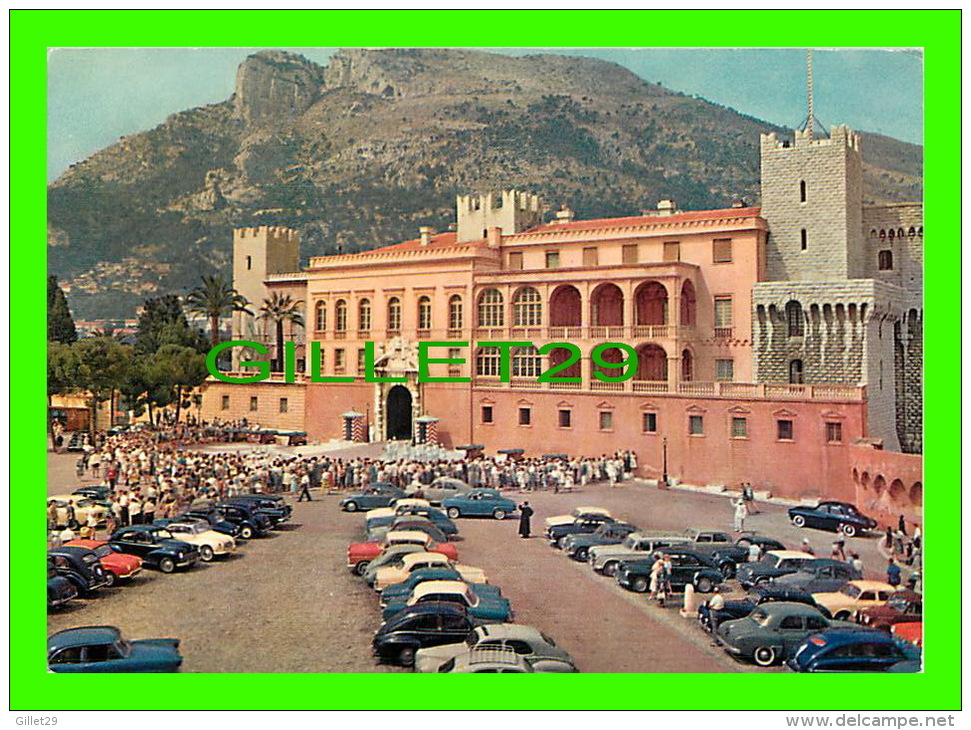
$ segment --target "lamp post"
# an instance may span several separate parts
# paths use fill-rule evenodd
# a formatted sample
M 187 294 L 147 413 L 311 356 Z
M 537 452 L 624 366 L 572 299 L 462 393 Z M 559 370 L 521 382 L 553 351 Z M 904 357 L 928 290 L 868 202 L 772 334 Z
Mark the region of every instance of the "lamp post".
M 667 448 L 667 441 L 666 437 L 662 437 L 662 476 L 663 488 L 667 488 L 668 484 Z

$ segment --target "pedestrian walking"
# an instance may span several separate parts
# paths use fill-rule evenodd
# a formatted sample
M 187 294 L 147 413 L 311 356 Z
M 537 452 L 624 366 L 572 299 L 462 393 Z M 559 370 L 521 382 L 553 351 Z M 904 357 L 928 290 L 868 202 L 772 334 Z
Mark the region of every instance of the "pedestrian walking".
M 744 529 L 745 518 L 747 514 L 747 509 L 744 499 L 740 498 L 733 502 L 735 508 L 734 517 L 734 528 L 735 532 L 742 532 Z
M 893 558 L 889 558 L 886 574 L 886 582 L 895 588 L 899 586 L 901 582 L 901 570 L 899 566 L 897 566 Z
M 905 518 L 903 514 L 900 514 L 898 520 L 898 530 L 905 536 L 907 535 Z
M 859 554 L 854 552 L 852 554 L 852 558 L 851 563 L 854 569 L 858 571 L 862 576 L 864 571 L 864 566 Z
M 297 501 L 300 502 L 304 501 L 305 496 L 307 501 L 313 501 L 310 492 L 309 493 L 310 479 L 309 475 L 305 472 L 300 478 L 300 494 Z
M 719 612 L 725 609 L 725 600 L 719 586 L 715 586 L 712 598 L 708 600 L 707 604 L 708 612 L 708 629 L 713 636 L 717 635 L 717 630 L 719 619 L 718 611 Z M 712 644 L 716 645 L 717 641 Z
M 534 513 L 533 509 L 530 506 L 528 501 L 524 501 L 520 506 L 519 534 L 521 538 L 529 538 L 531 535 L 531 518 Z
M 845 551 L 845 543 L 843 539 L 838 539 L 833 542 L 831 555 L 831 559 L 847 563 Z

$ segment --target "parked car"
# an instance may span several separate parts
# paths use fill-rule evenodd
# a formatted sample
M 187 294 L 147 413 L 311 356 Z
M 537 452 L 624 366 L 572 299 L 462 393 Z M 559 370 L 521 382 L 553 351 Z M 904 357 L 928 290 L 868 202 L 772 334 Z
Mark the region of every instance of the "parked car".
M 515 502 L 505 497 L 501 496 L 497 489 L 475 489 L 466 494 L 447 498 L 441 504 L 446 510 L 448 517 L 454 520 L 460 517 L 477 516 L 491 516 L 498 520 L 515 514 L 518 508 Z
M 159 519 L 155 520 L 154 524 L 162 526 L 167 526 L 170 522 L 195 520 L 203 522 L 208 525 L 213 530 L 230 536 L 236 539 L 240 539 L 242 530 L 240 524 L 229 521 L 223 518 L 222 514 L 214 510 L 203 510 L 190 510 L 175 518 L 164 519 Z
M 51 672 L 64 673 L 95 672 L 100 673 L 161 673 L 178 672 L 183 660 L 179 650 L 180 640 L 174 639 L 125 640 L 117 628 L 112 626 L 89 626 L 69 629 L 55 633 L 48 640 L 48 666 Z
M 68 546 L 62 546 L 48 551 L 48 556 L 53 563 L 58 574 L 66 578 L 74 584 L 81 596 L 91 596 L 99 589 L 110 584 L 107 573 L 94 551 L 86 547 Z
M 406 494 L 410 496 L 419 491 L 433 504 L 442 504 L 447 499 L 465 496 L 473 491 L 473 487 L 464 481 L 450 477 L 437 477 L 428 485 L 422 485 L 418 487 L 410 485 L 405 488 Z
M 705 554 L 709 555 L 719 550 L 731 547 L 733 544 L 733 539 L 731 535 L 725 532 L 713 530 L 705 530 L 689 529 L 684 531 L 683 541 L 687 547 L 700 554 Z
M 816 559 L 814 555 L 800 551 L 786 550 L 773 550 L 766 553 L 760 561 L 755 563 L 746 563 L 738 565 L 736 577 L 743 588 L 747 589 L 760 582 L 767 582 L 787 574 L 796 572 L 805 565 Z
M 200 558 L 203 562 L 211 562 L 215 557 L 227 555 L 236 550 L 236 544 L 234 539 L 210 529 L 202 523 L 193 521 L 189 522 L 172 522 L 166 528 L 173 534 L 174 538 L 198 546 Z
M 570 524 L 580 518 L 584 518 L 596 516 L 611 517 L 609 510 L 599 507 L 585 506 L 575 507 L 571 514 L 555 515 L 544 519 L 544 526 L 547 530 L 552 526 L 564 524 Z
M 793 507 L 788 510 L 789 519 L 796 527 L 809 527 L 842 532 L 845 536 L 850 537 L 872 530 L 878 525 L 876 520 L 861 513 L 855 505 L 849 503 L 837 501 L 821 501 L 815 507 L 801 506 Z
M 785 545 L 773 538 L 753 534 L 740 537 L 732 545 L 726 546 L 720 544 L 712 553 L 712 559 L 726 578 L 734 577 L 739 563 L 745 563 L 749 561 L 750 549 L 752 545 L 758 545 L 762 554 L 772 550 L 782 550 L 786 549 Z
M 117 530 L 109 539 L 109 545 L 113 550 L 141 557 L 145 566 L 157 569 L 164 573 L 171 573 L 178 568 L 188 568 L 195 564 L 199 558 L 199 551 L 197 547 L 184 541 L 178 540 L 164 527 L 153 525 L 134 525 Z
M 78 590 L 72 582 L 65 577 L 58 574 L 53 562 L 48 556 L 47 565 L 47 606 L 49 610 L 60 606 L 68 602 L 78 596 Z
M 382 610 L 382 618 L 386 621 L 401 611 L 422 603 L 435 602 L 451 602 L 464 606 L 473 617 L 481 621 L 507 622 L 512 620 L 513 613 L 509 599 L 492 594 L 481 594 L 468 584 L 462 581 L 428 581 L 418 585 L 407 599 L 388 603 Z
M 881 629 L 890 632 L 892 626 L 899 623 L 922 622 L 922 595 L 913 591 L 905 589 L 899 590 L 892 594 L 885 605 L 862 609 L 854 615 L 854 619 L 860 624 L 868 627 Z
M 78 539 L 65 543 L 64 547 L 77 547 L 93 551 L 104 569 L 108 587 L 112 586 L 118 581 L 128 581 L 141 571 L 142 561 L 140 557 L 114 551 L 106 541 L 100 541 L 84 539 Z
M 719 623 L 716 633 L 719 641 L 728 653 L 741 658 L 750 659 L 760 666 L 766 667 L 787 660 L 807 636 L 837 626 L 853 626 L 847 622 L 833 621 L 827 618 L 814 607 L 802 603 L 770 602 L 756 607 L 748 616 Z
M 595 532 L 602 524 L 616 522 L 614 518 L 608 515 L 600 514 L 592 514 L 582 517 L 578 517 L 569 523 L 560 523 L 549 526 L 546 532 L 546 537 L 550 544 L 561 549 L 565 546 L 566 541 L 569 536 L 579 534 L 590 534 Z
M 453 544 L 447 543 L 436 543 L 426 532 L 408 531 L 388 532 L 382 542 L 365 542 L 353 543 L 348 547 L 347 554 L 348 567 L 357 574 L 362 576 L 370 561 L 377 557 L 389 546 L 399 544 L 414 544 L 422 546 L 427 552 L 439 552 L 456 561 L 458 557 L 457 550 Z
M 590 561 L 594 570 L 610 577 L 615 576 L 621 561 L 639 558 L 646 558 L 661 548 L 670 547 L 681 544 L 681 536 L 675 535 L 652 535 L 644 533 L 631 533 L 618 545 L 593 546 L 590 550 Z
M 754 609 L 764 604 L 778 602 L 799 603 L 813 607 L 820 611 L 826 618 L 830 618 L 828 611 L 818 606 L 810 593 L 801 590 L 778 586 L 770 583 L 753 586 L 742 599 L 726 600 L 723 608 L 712 613 L 711 609 L 707 602 L 702 603 L 698 609 L 698 619 L 704 629 L 711 632 L 713 625 L 717 626 L 725 621 L 743 618 L 750 615 Z
M 577 671 L 571 656 L 551 639 L 534 627 L 508 623 L 479 625 L 461 642 L 420 649 L 415 656 L 415 668 L 417 672 L 428 673 L 439 672 L 443 665 L 455 657 L 474 649 L 497 648 L 510 649 L 527 661 L 536 672 L 553 673 L 572 673 Z
M 389 531 L 417 531 L 426 533 L 435 541 L 441 543 L 448 542 L 448 536 L 427 518 L 407 515 L 396 517 L 390 524 L 373 528 L 365 537 L 365 542 L 380 542 Z
M 406 601 L 416 586 L 429 581 L 460 581 L 468 583 L 476 594 L 487 596 L 501 597 L 501 591 L 499 587 L 480 582 L 476 583 L 465 581 L 461 573 L 449 564 L 413 570 L 404 581 L 389 586 L 380 591 L 380 605 L 383 607 L 395 601 Z
M 225 521 L 233 523 L 239 526 L 239 537 L 246 539 L 264 537 L 269 534 L 272 524 L 269 518 L 247 505 L 239 503 L 221 503 L 214 506 L 214 511 Z
M 429 568 L 453 568 L 461 575 L 462 579 L 474 583 L 488 583 L 485 574 L 480 568 L 454 563 L 443 554 L 424 550 L 400 556 L 400 560 L 395 561 L 378 569 L 372 586 L 378 591 L 382 591 L 391 586 L 402 583 L 407 580 L 412 573 Z
M 444 511 L 437 508 L 406 504 L 400 507 L 396 507 L 395 512 L 396 516 L 409 516 L 422 517 L 428 519 L 446 535 L 450 537 L 458 534 L 458 529 L 455 523 L 448 517 Z
M 110 510 L 106 504 L 86 496 L 74 494 L 48 496 L 48 507 L 53 503 L 54 507 L 53 511 L 57 529 L 69 526 L 76 528 L 87 524 L 89 515 L 93 513 L 99 526 L 104 524 Z M 70 516 L 73 508 L 73 520 Z
M 812 593 L 832 592 L 837 591 L 850 580 L 858 580 L 864 578 L 861 573 L 848 563 L 827 558 L 820 558 L 807 562 L 798 571 L 775 578 L 772 582 L 778 585 L 802 590 Z
M 890 633 L 894 636 L 919 648 L 923 646 L 922 638 L 923 621 L 906 621 L 893 624 L 890 628 Z
M 247 495 L 238 495 L 227 501 L 238 503 L 249 503 L 255 505 L 258 511 L 268 516 L 276 524 L 288 521 L 292 515 L 292 506 L 279 495 L 259 494 L 251 494 Z
M 88 486 L 84 486 L 74 490 L 72 494 L 81 497 L 86 497 L 96 501 L 104 502 L 112 500 L 112 491 L 111 487 L 103 485 L 92 485 Z
M 812 595 L 818 604 L 825 607 L 836 619 L 848 619 L 856 612 L 861 610 L 885 605 L 896 590 L 893 586 L 879 581 L 855 580 L 846 583 L 838 592 L 817 593 Z
M 376 558 L 368 564 L 362 576 L 368 585 L 374 588 L 377 572 L 383 567 L 400 567 L 400 566 L 405 555 L 413 553 L 426 553 L 424 545 L 414 544 L 400 544 L 388 547 Z
M 412 665 L 419 649 L 464 641 L 475 626 L 475 621 L 462 606 L 449 602 L 431 602 L 417 605 L 402 611 L 380 627 L 372 642 L 373 651 L 382 661 L 390 661 L 406 666 Z
M 437 671 L 443 673 L 530 673 L 534 671 L 531 665 L 511 648 L 495 647 L 468 650 L 451 658 L 442 664 Z
M 237 496 L 225 500 L 221 505 L 217 505 L 217 508 L 225 506 L 245 508 L 253 514 L 263 517 L 268 523 L 270 528 L 275 527 L 288 519 L 289 517 L 285 510 L 275 505 L 274 503 L 263 500 L 252 500 Z
M 342 498 L 340 502 L 340 508 L 345 511 L 352 512 L 390 506 L 393 501 L 405 496 L 405 491 L 396 487 L 389 483 L 377 482 L 371 484 L 367 489 L 349 494 Z
M 861 627 L 850 629 L 832 629 L 806 637 L 786 664 L 795 672 L 885 672 L 898 663 L 906 661 L 919 661 L 919 650 L 900 641 L 883 631 Z
M 563 551 L 573 559 L 585 563 L 589 557 L 589 549 L 595 546 L 614 545 L 620 544 L 629 535 L 637 530 L 636 526 L 620 522 L 602 523 L 593 533 L 579 533 L 568 536 L 564 544 Z
M 714 587 L 723 581 L 723 576 L 708 556 L 685 549 L 673 547 L 660 549 L 661 554 L 670 558 L 671 564 L 670 582 L 672 590 L 679 591 L 689 584 L 700 593 L 710 593 Z M 650 573 L 653 561 L 641 560 L 621 561 L 616 574 L 616 579 L 620 585 L 628 590 L 641 593 L 646 592 L 650 585 Z

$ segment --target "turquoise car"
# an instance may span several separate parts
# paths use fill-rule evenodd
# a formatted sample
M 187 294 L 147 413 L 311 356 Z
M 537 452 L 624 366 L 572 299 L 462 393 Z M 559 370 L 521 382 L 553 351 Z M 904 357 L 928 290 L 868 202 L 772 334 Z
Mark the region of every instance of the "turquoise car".
M 496 489 L 475 489 L 467 495 L 448 498 L 441 503 L 449 518 L 453 519 L 466 516 L 491 516 L 499 520 L 515 513 L 518 508 L 515 502 L 500 495 Z

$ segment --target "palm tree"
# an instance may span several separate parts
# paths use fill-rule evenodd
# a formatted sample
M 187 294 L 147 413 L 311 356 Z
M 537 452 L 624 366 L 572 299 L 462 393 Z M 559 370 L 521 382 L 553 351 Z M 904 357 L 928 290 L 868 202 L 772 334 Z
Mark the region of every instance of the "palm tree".
M 304 320 L 299 308 L 303 300 L 293 300 L 289 294 L 283 295 L 275 291 L 270 299 L 264 299 L 258 318 L 269 321 L 276 325 L 276 344 L 275 357 L 272 361 L 272 370 L 277 373 L 283 370 L 284 349 L 283 338 L 283 322 L 288 321 L 297 326 L 304 326 Z
M 219 320 L 222 316 L 231 314 L 236 311 L 252 315 L 253 314 L 248 308 L 249 302 L 234 288 L 219 275 L 203 275 L 202 284 L 187 295 L 185 301 L 186 307 L 191 313 L 207 317 L 210 324 L 211 347 L 219 345 Z

